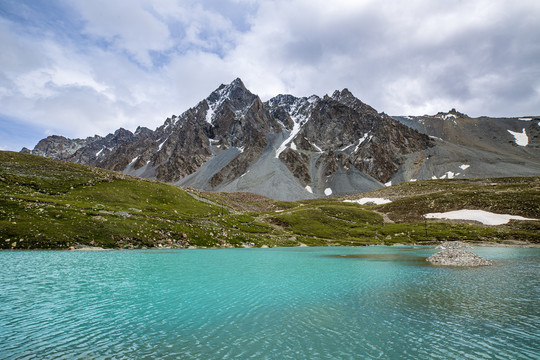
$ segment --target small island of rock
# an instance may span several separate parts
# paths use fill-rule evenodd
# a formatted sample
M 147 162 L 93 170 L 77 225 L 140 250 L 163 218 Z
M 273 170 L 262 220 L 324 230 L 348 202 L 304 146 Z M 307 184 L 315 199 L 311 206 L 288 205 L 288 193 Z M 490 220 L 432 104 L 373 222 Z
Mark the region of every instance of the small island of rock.
M 471 252 L 463 250 L 451 249 L 445 249 L 427 258 L 426 260 L 431 263 L 435 265 L 448 266 L 482 266 L 493 265 L 492 261 L 481 257 Z

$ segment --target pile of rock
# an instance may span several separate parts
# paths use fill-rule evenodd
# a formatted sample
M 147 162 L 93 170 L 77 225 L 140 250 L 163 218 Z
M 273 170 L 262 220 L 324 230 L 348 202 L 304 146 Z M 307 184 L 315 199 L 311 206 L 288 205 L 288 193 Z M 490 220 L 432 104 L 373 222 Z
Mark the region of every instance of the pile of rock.
M 472 249 L 475 248 L 471 245 L 467 243 L 460 241 L 446 241 L 437 246 L 436 249 Z
M 471 252 L 463 250 L 455 249 L 445 249 L 425 259 L 435 265 L 450 266 L 482 266 L 493 265 L 492 261 L 481 257 Z

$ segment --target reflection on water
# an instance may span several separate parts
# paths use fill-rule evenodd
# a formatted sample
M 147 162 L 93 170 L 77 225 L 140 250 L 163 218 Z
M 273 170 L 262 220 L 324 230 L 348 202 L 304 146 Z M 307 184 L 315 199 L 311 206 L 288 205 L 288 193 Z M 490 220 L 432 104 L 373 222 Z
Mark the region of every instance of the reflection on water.
M 390 253 L 378 254 L 372 253 L 374 254 L 338 254 L 326 255 L 327 257 L 334 258 L 359 259 L 367 260 L 384 261 L 414 262 L 417 265 L 429 265 L 429 263 L 425 261 L 427 257 L 404 253 Z
M 497 266 L 477 268 L 444 268 L 426 265 L 425 258 L 437 251 L 432 248 L 374 248 L 336 248 L 132 251 L 88 252 L 0 252 L 0 359 L 46 358 L 211 359 L 237 358 L 276 359 L 354 359 L 358 358 L 467 359 L 511 358 L 538 359 L 540 324 L 540 249 L 481 248 L 473 250 L 477 254 L 496 261 Z

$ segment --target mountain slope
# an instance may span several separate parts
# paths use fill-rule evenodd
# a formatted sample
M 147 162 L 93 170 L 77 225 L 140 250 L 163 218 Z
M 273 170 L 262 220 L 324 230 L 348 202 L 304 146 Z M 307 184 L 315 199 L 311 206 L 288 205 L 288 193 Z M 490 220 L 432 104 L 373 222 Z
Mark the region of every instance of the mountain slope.
M 55 135 L 39 141 L 34 150 L 23 149 L 23 152 L 100 167 L 129 174 L 209 191 L 252 192 L 279 200 L 294 200 L 343 195 L 374 190 L 388 185 L 406 181 L 447 177 L 531 176 L 540 174 L 540 157 L 537 121 L 529 121 L 526 129 L 517 125 L 527 123 L 516 119 L 472 119 L 455 111 L 430 117 L 391 117 L 363 103 L 346 89 L 321 97 L 315 95 L 301 98 L 290 95 L 279 95 L 265 102 L 248 90 L 239 78 L 227 85 L 221 85 L 205 99 L 179 116 L 173 115 L 155 130 L 140 127 L 133 133 L 122 128 L 104 137 L 97 136 L 71 140 Z M 526 132 L 527 146 L 516 145 L 515 135 L 521 144 Z
M 95 166 L 140 176 L 212 191 L 248 191 L 280 199 L 300 199 L 367 191 L 379 188 L 395 174 L 404 163 L 406 154 L 424 150 L 432 146 L 432 141 L 427 137 L 376 111 L 353 96 L 348 90 L 336 91 L 332 96 L 299 98 L 289 95 L 280 95 L 263 103 L 259 97 L 247 90 L 239 78 L 230 84 L 222 85 L 194 107 L 179 116 L 173 116 L 155 130 L 140 128 L 134 133 L 121 129 L 104 137 L 97 136 L 72 140 L 57 136 L 51 136 L 39 142 L 33 150 L 23 149 L 23 152 Z
M 540 174 L 540 117 L 516 118 L 490 118 L 486 117 L 472 118 L 453 109 L 451 111 L 434 115 L 394 117 L 398 121 L 429 136 L 434 140 L 435 146 L 425 153 L 425 158 L 414 159 L 418 164 L 406 166 L 411 170 L 400 179 L 413 178 L 422 179 L 462 177 L 475 178 L 509 176 L 536 176 Z

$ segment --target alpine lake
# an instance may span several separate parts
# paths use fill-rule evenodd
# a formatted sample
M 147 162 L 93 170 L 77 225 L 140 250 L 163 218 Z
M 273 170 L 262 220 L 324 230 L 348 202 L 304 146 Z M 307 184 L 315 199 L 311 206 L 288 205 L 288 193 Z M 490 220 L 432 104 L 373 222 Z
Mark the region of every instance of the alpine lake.
M 495 262 L 494 266 L 468 268 L 431 266 L 425 259 L 437 251 L 432 247 L 318 247 L 255 249 L 131 250 L 94 251 L 0 251 L 0 359 L 434 359 L 540 359 L 540 248 L 479 247 L 471 251 Z

